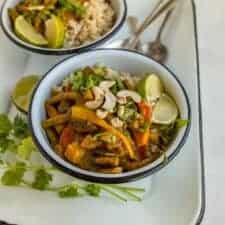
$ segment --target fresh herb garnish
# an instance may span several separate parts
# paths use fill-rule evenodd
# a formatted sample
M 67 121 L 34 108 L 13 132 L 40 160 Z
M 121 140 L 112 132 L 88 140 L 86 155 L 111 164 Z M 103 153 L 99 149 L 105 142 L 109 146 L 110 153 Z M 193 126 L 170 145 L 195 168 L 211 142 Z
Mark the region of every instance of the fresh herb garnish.
M 61 189 L 59 189 L 58 194 L 60 198 L 71 198 L 78 197 L 80 196 L 77 185 L 73 185 L 69 186 L 66 186 Z
M 190 122 L 187 120 L 177 119 L 175 122 L 169 125 L 163 125 L 159 126 L 159 129 L 161 134 L 161 138 L 163 142 L 163 144 L 167 145 L 168 144 L 173 140 L 174 136 L 175 135 L 176 135 L 180 128 L 181 129 L 183 127 L 188 126 L 186 125 Z
M 118 110 L 118 117 L 122 120 L 128 122 L 132 121 L 136 118 L 138 110 L 137 111 L 137 107 L 136 104 L 132 101 L 128 101 L 127 104 L 120 106 Z
M 73 2 L 69 0 L 58 0 L 59 3 L 61 7 L 62 7 L 67 10 L 72 11 L 76 13 L 76 15 L 81 16 L 83 16 L 86 12 L 87 8 L 80 2 L 77 0 L 73 0 Z
M 39 190 L 46 190 L 49 186 L 51 182 L 53 179 L 53 175 L 48 172 L 44 169 L 42 168 L 38 170 L 35 173 L 35 179 L 32 184 L 32 187 Z
M 17 149 L 17 153 L 20 158 L 27 160 L 29 159 L 32 152 L 35 151 L 36 151 L 36 147 L 33 142 L 31 137 L 26 137 L 28 138 L 23 139 L 19 145 L 18 145 Z
M 95 197 L 99 197 L 101 192 L 101 187 L 99 185 L 95 184 L 88 184 L 87 186 L 86 184 L 85 190 L 86 192 L 90 194 L 90 195 Z
M 1 181 L 3 185 L 12 186 L 17 186 L 21 184 L 23 179 L 24 174 L 26 170 L 25 163 L 21 162 L 17 162 L 16 164 L 8 167 L 8 171 L 7 169 L 1 178 Z
M 73 90 L 76 91 L 83 92 L 96 86 L 98 86 L 103 79 L 103 77 L 95 74 L 92 74 L 84 75 L 82 71 L 78 71 L 71 77 L 71 81 L 73 86 Z
M 178 119 L 177 119 L 175 123 L 176 128 L 179 129 L 180 129 L 188 125 L 189 121 L 188 120 Z
M 16 116 L 14 120 L 13 127 L 14 131 L 14 135 L 19 138 L 24 138 L 30 135 L 30 132 L 29 131 L 27 122 L 22 117 Z
M 0 117 L 0 165 L 0 169 L 3 173 L 0 177 L 0 184 L 8 186 L 20 186 L 34 189 L 42 191 L 48 191 L 56 193 L 61 198 L 73 198 L 85 196 L 100 197 L 103 192 L 122 201 L 132 200 L 139 201 L 141 200 L 137 193 L 146 191 L 141 188 L 125 187 L 117 185 L 108 185 L 89 183 L 81 183 L 77 181 L 67 185 L 61 186 L 53 186 L 54 172 L 60 172 L 55 168 L 51 167 L 47 167 L 43 165 L 31 165 L 30 159 L 33 152 L 37 152 L 31 137 L 26 135 L 30 134 L 26 120 L 17 116 L 12 124 L 7 115 L 1 114 Z M 17 160 L 14 164 L 7 161 L 5 155 L 9 151 L 14 154 Z M 27 173 L 32 176 L 28 179 L 26 175 Z
M 114 80 L 116 81 L 116 82 L 111 89 L 112 92 L 115 96 L 117 93 L 118 92 L 121 90 L 125 89 L 125 87 L 121 79 L 118 78 Z
M 7 136 L 11 130 L 12 128 L 12 124 L 10 120 L 8 119 L 7 115 L 1 114 L 0 115 L 0 136 Z

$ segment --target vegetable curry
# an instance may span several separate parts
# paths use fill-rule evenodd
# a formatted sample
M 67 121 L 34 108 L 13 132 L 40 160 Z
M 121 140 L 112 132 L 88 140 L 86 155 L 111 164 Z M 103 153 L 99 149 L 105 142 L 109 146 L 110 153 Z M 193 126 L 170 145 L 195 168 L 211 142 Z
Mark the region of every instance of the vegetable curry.
M 117 174 L 137 169 L 151 163 L 165 153 L 178 131 L 180 122 L 178 109 L 173 99 L 167 95 L 164 90 L 160 87 L 161 93 L 154 96 L 153 90 L 151 96 L 145 91 L 146 87 L 154 86 L 154 82 L 149 86 L 148 82 L 155 79 L 147 79 L 145 77 L 154 76 L 159 80 L 158 76 L 152 74 L 146 75 L 142 80 L 128 73 L 115 71 L 105 66 L 96 66 L 82 68 L 72 73 L 65 78 L 61 84 L 53 88 L 50 97 L 45 101 L 46 119 L 42 122 L 42 126 L 45 131 L 51 145 L 60 156 L 71 163 L 83 169 L 96 172 L 110 174 Z M 166 104 L 160 99 L 166 95 L 169 99 L 171 104 Z M 167 106 L 166 115 L 162 117 L 163 111 Z M 182 120 L 183 125 L 187 124 Z M 159 104 L 165 104 L 161 106 Z

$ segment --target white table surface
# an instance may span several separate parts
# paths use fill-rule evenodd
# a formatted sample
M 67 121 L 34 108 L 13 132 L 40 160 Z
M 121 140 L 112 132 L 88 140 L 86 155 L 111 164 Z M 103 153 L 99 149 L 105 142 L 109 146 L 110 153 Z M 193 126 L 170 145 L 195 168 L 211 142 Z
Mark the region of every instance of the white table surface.
M 225 123 L 225 74 L 224 70 L 225 60 L 225 21 L 224 17 L 225 7 L 225 1 L 221 0 L 196 0 L 197 10 L 199 42 L 202 94 L 202 98 L 204 129 L 205 164 L 206 184 L 206 195 L 207 205 L 204 219 L 201 225 L 225 225 L 225 205 L 224 207 L 225 197 L 225 135 L 224 129 Z

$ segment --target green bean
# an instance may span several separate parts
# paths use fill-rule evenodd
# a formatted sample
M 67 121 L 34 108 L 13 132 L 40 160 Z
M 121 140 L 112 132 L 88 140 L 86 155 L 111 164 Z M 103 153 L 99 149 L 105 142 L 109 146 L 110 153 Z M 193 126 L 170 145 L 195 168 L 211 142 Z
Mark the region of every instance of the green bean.
M 70 116 L 70 114 L 68 113 L 64 113 L 66 114 L 61 114 L 46 120 L 42 122 L 42 126 L 44 129 L 58 125 L 66 123 L 68 120 L 69 122 Z
M 52 97 L 45 102 L 48 104 L 55 104 L 62 101 L 67 100 L 76 101 L 77 99 L 78 94 L 75 92 L 64 92 L 62 93 L 61 93 L 57 95 Z
M 57 136 L 53 129 L 49 128 L 47 130 L 46 128 L 46 133 L 51 144 L 51 145 L 55 145 L 57 142 Z

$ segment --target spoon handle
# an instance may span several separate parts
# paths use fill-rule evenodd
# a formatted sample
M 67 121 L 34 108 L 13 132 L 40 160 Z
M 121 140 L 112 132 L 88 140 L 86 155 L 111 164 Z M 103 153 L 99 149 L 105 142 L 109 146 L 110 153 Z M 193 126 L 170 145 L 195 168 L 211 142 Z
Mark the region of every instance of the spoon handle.
M 139 23 L 138 18 L 133 16 L 129 16 L 127 20 L 129 24 L 130 29 L 133 35 L 134 34 L 135 34 L 139 28 Z
M 159 29 L 156 39 L 158 41 L 160 41 L 162 33 L 168 21 L 171 16 L 174 9 L 175 8 L 171 8 L 167 13 Z
M 126 48 L 135 49 L 135 47 L 136 47 L 141 35 L 146 29 L 147 28 L 159 17 L 167 10 L 170 9 L 176 0 L 168 0 L 164 5 L 160 7 L 161 8 L 155 13 L 153 9 L 153 11 L 145 20 L 138 30 L 135 35 L 130 42 L 131 43 L 127 45 Z M 157 9 L 160 5 L 162 1 L 160 1 L 156 6 L 155 8 Z

